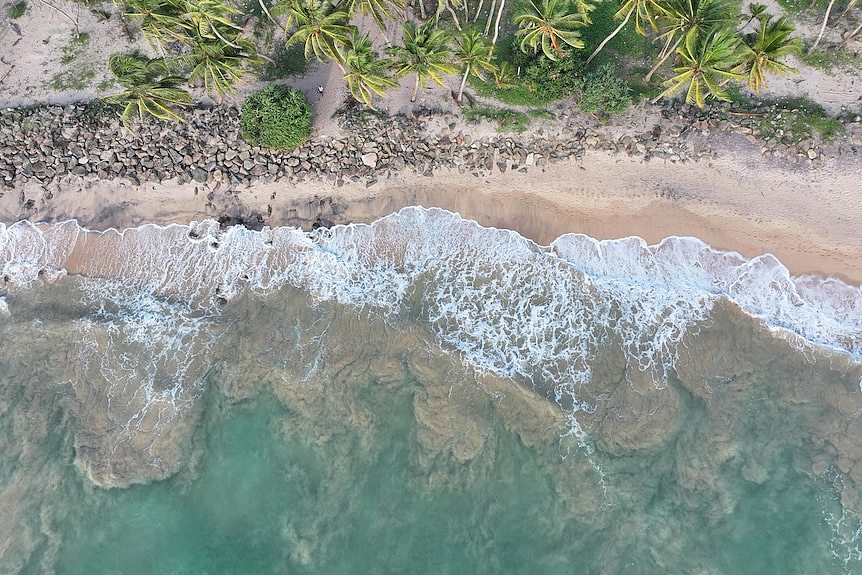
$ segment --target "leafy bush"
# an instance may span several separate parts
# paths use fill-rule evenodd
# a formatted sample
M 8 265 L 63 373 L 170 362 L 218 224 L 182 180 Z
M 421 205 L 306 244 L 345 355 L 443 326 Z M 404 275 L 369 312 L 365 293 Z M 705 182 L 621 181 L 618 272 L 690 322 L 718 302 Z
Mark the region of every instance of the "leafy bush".
M 311 134 L 311 106 L 303 94 L 293 88 L 283 89 L 279 87 L 271 86 L 256 92 L 247 98 L 242 107 L 241 122 L 243 139 L 250 144 L 268 148 L 285 149 L 294 149 L 304 142 Z
M 14 4 L 9 7 L 7 12 L 9 19 L 15 19 L 19 18 L 25 14 L 27 7 L 27 1 L 23 0 Z
M 308 63 L 305 57 L 303 44 L 297 43 L 287 47 L 283 43 L 279 43 L 272 56 L 262 69 L 260 75 L 261 80 L 271 81 L 289 77 L 301 75 L 306 72 Z
M 581 98 L 579 104 L 582 111 L 587 114 L 618 114 L 626 110 L 631 105 L 631 95 L 626 81 L 617 75 L 614 67 L 609 64 L 605 64 L 592 71 L 588 72 L 580 81 Z
M 491 106 L 477 105 L 464 110 L 463 115 L 466 121 L 471 124 L 480 122 L 484 120 L 497 122 L 498 131 L 505 132 L 509 131 L 518 132 L 522 132 L 529 126 L 530 120 L 526 114 L 518 111 L 505 108 L 496 108 Z

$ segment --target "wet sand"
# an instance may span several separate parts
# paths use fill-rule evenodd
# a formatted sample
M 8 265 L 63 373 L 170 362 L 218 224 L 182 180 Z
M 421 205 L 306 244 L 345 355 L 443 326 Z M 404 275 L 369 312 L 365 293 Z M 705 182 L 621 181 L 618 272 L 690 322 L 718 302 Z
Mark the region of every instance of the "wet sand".
M 225 186 L 211 193 L 204 186 L 160 184 L 134 186 L 119 181 L 58 185 L 48 193 L 38 186 L 4 192 L 0 198 L 0 221 L 9 223 L 22 219 L 53 222 L 74 218 L 90 229 L 127 228 L 147 223 L 180 223 L 224 216 L 266 226 L 297 225 L 306 228 L 351 222 L 368 223 L 410 204 L 445 208 L 487 226 L 512 229 L 544 245 L 565 233 L 580 232 L 601 240 L 636 235 L 654 243 L 671 236 L 696 236 L 719 249 L 737 251 L 747 257 L 773 252 L 794 274 L 819 274 L 836 276 L 856 285 L 862 284 L 862 253 L 860 249 L 862 218 L 862 166 L 848 162 L 834 162 L 816 170 L 786 166 L 730 149 L 711 162 L 676 164 L 656 160 L 648 162 L 594 152 L 578 162 L 562 162 L 525 173 L 511 172 L 487 175 L 440 170 L 432 178 L 408 173 L 395 175 L 368 188 L 361 182 L 338 187 L 328 182 L 272 183 L 231 190 Z M 23 210 L 21 198 L 35 200 L 35 209 Z

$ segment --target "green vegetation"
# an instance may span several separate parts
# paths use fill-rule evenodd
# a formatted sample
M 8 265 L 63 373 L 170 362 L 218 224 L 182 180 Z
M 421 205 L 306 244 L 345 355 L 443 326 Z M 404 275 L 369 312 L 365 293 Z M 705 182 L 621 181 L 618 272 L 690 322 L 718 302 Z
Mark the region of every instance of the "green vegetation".
M 351 42 L 351 46 L 345 56 L 345 65 L 347 72 L 344 77 L 351 94 L 356 101 L 364 103 L 373 109 L 372 100 L 374 95 L 382 95 L 386 89 L 396 87 L 398 83 L 387 75 L 386 63 L 378 58 L 373 49 L 371 41 L 367 34 L 360 37 L 354 37 Z
M 790 37 L 794 29 L 784 17 L 774 19 L 765 13 L 765 8 L 761 5 L 753 5 L 754 10 L 748 23 L 758 21 L 757 31 L 744 37 L 743 63 L 748 71 L 748 86 L 756 95 L 765 84 L 765 74 L 782 75 L 797 73 L 794 69 L 782 63 L 781 60 L 792 54 L 799 54 L 802 50 L 802 41 L 798 38 Z
M 626 82 L 615 71 L 614 67 L 609 64 L 605 64 L 597 69 L 589 72 L 583 77 L 579 105 L 583 113 L 606 115 L 623 113 L 631 104 L 631 92 Z
M 259 76 L 262 80 L 269 81 L 301 75 L 305 73 L 308 69 L 308 60 L 305 58 L 303 46 L 296 44 L 286 46 L 283 44 L 279 44 L 275 51 L 261 69 Z
M 81 57 L 85 52 L 90 40 L 89 34 L 85 32 L 72 36 L 68 44 L 64 45 L 61 49 L 61 53 L 60 62 L 65 65 L 71 63 Z
M 78 91 L 85 90 L 90 87 L 92 82 L 96 75 L 95 69 L 90 66 L 84 66 L 59 72 L 53 76 L 48 84 L 52 90 L 63 91 L 67 91 L 71 90 Z
M 246 37 L 242 13 L 224 0 L 126 0 L 124 16 L 138 25 L 151 45 L 168 55 L 164 61 L 173 80 L 202 84 L 211 95 L 221 98 L 254 66 L 265 81 L 305 72 L 310 59 L 337 64 L 353 100 L 373 110 L 375 99 L 398 85 L 395 79 L 408 76 L 414 80 L 412 102 L 428 79 L 443 86 L 447 76 L 459 75 L 460 85 L 454 96 L 459 103 L 468 84 L 480 95 L 511 105 L 535 108 L 572 96 L 586 115 L 620 114 L 638 97 L 667 98 L 683 93 L 686 101 L 702 107 L 710 100 L 728 100 L 738 95 L 737 86 L 745 84 L 756 94 L 766 85 L 768 75 L 794 73 L 785 58 L 801 52 L 802 45 L 788 19 L 771 17 L 764 6 L 752 3 L 747 14 L 740 14 L 740 0 L 508 0 L 452 0 L 438 0 L 434 11 L 419 1 L 420 23 L 406 17 L 406 0 L 245 0 L 246 15 L 257 18 L 257 28 L 272 42 L 275 27 L 284 27 L 284 40 L 264 66 L 252 39 Z M 524 129 L 531 112 L 477 105 L 463 114 L 473 121 L 492 118 L 506 129 Z M 352 24 L 359 16 L 368 15 L 382 31 L 386 46 L 375 45 L 369 36 Z M 393 46 L 387 36 L 387 23 L 403 17 L 402 37 Z M 289 127 L 290 135 L 272 135 L 273 141 L 301 141 L 301 132 Z M 246 105 L 268 110 L 278 98 L 269 93 L 269 103 L 248 100 Z
M 27 4 L 26 0 L 22 0 L 15 3 L 10 6 L 7 11 L 7 15 L 9 19 L 16 19 L 22 17 L 25 13 L 27 9 Z
M 838 50 L 827 52 L 820 51 L 814 52 L 806 51 L 801 54 L 801 59 L 807 64 L 815 68 L 826 71 L 838 69 L 853 69 L 858 66 L 862 66 L 862 56 L 850 50 Z
M 116 53 L 109 58 L 109 69 L 123 89 L 122 93 L 102 99 L 107 104 L 123 108 L 120 117 L 125 127 L 130 130 L 132 123 L 136 120 L 143 121 L 145 117 L 152 116 L 158 119 L 183 121 L 177 110 L 191 104 L 191 96 L 179 86 L 184 82 L 185 78 L 173 75 L 167 62 L 160 58 L 149 59 L 138 53 Z
M 90 39 L 89 34 L 85 33 L 73 34 L 67 43 L 60 48 L 59 63 L 63 65 L 63 69 L 53 75 L 47 84 L 52 90 L 65 91 L 73 90 L 77 91 L 84 90 L 90 87 L 96 75 L 95 65 L 85 58 Z
M 258 91 L 247 98 L 243 105 L 241 114 L 242 138 L 251 145 L 285 150 L 294 149 L 303 143 L 311 134 L 311 106 L 303 94 L 293 88 L 287 89 L 271 86 Z
M 450 38 L 447 32 L 437 27 L 430 21 L 418 27 L 411 22 L 405 21 L 403 28 L 402 46 L 394 46 L 389 49 L 389 54 L 391 58 L 394 72 L 397 77 L 414 74 L 416 78 L 411 102 L 415 101 L 419 90 L 428 78 L 440 85 L 444 85 L 443 76 L 456 73 L 457 69 L 452 63 L 455 53 L 449 48 Z
M 831 140 L 843 132 L 843 124 L 838 120 L 829 116 L 822 106 L 806 98 L 790 98 L 771 103 L 776 113 L 765 116 L 758 129 L 764 137 L 773 137 L 782 138 L 789 143 L 811 138 L 817 136 L 825 140 Z
M 456 60 L 462 72 L 462 79 L 456 101 L 461 104 L 466 81 L 470 77 L 475 77 L 481 79 L 488 73 L 495 74 L 498 70 L 497 66 L 493 63 L 492 48 L 484 39 L 477 29 L 467 29 L 460 34 L 456 41 Z
M 232 90 L 248 66 L 261 63 L 255 45 L 245 37 L 243 29 L 233 21 L 240 14 L 239 10 L 218 0 L 126 0 L 123 5 L 125 17 L 138 24 L 146 39 L 159 53 L 173 55 L 163 61 L 165 65 L 176 72 L 182 73 L 185 81 L 202 83 L 209 94 L 216 98 L 220 98 Z M 175 56 L 177 50 L 166 50 L 167 45 L 180 44 L 179 54 Z
M 522 132 L 530 125 L 530 118 L 527 114 L 506 108 L 497 108 L 492 106 L 480 105 L 476 105 L 464 110 L 463 115 L 466 121 L 470 123 L 478 123 L 482 121 L 496 122 L 498 131 L 505 132 Z
M 582 13 L 572 10 L 572 6 L 565 0 L 532 0 L 522 3 L 514 15 L 512 21 L 517 27 L 516 35 L 520 40 L 519 48 L 523 51 L 536 53 L 540 47 L 544 56 L 553 62 L 567 57 L 567 53 L 563 46 L 579 49 L 585 47 L 578 30 L 586 25 L 585 18 Z

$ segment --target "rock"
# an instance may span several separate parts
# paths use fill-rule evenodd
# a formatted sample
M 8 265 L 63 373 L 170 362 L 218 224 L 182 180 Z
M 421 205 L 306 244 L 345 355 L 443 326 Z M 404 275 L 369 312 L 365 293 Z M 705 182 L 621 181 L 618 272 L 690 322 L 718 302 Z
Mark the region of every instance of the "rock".
M 208 173 L 203 169 L 198 167 L 193 170 L 192 176 L 195 181 L 199 183 L 205 183 L 208 177 Z
M 377 153 L 373 152 L 367 152 L 369 153 L 362 154 L 361 158 L 362 164 L 370 168 L 375 169 L 377 166 L 378 161 L 378 157 Z
M 815 149 L 811 148 L 807 150 L 807 157 L 811 160 L 816 160 L 819 154 Z

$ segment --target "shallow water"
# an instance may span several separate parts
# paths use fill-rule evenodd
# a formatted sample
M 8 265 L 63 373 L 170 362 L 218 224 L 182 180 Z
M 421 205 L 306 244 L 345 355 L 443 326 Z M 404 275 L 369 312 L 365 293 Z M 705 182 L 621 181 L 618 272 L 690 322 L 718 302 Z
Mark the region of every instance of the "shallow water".
M 446 212 L 412 209 L 372 225 L 340 228 L 311 235 L 290 231 L 220 230 L 208 223 L 97 236 L 69 225 L 0 229 L 6 288 L 0 328 L 0 573 L 150 573 L 862 573 L 860 409 L 862 405 L 862 291 L 839 282 L 791 277 L 775 259 L 747 260 L 683 238 L 650 248 L 634 240 L 598 243 L 582 236 L 565 236 L 547 250 L 509 232 L 484 229 Z

